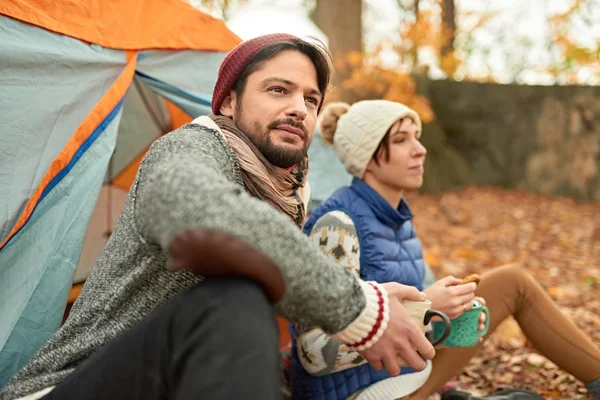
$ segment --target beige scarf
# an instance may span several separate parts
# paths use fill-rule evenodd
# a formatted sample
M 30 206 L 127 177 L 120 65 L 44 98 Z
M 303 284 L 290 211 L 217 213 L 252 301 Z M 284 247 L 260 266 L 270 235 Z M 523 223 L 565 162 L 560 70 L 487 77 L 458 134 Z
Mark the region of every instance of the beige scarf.
M 257 198 L 267 202 L 277 209 L 289 216 L 299 227 L 303 226 L 306 214 L 306 203 L 304 197 L 304 189 L 307 185 L 308 157 L 303 160 L 290 171 L 272 165 L 230 118 L 211 114 L 209 117 L 213 120 L 223 133 L 228 143 L 238 157 L 242 172 L 243 182 L 248 192 Z

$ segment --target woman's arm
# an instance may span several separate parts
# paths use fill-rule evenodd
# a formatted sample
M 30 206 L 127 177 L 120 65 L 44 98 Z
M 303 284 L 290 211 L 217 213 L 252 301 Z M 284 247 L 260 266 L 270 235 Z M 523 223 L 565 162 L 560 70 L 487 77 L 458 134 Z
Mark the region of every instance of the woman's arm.
M 305 370 L 313 375 L 320 376 L 347 369 L 366 363 L 363 357 L 357 352 L 323 332 L 320 328 L 312 327 L 295 326 L 297 337 L 297 346 L 298 356 Z M 322 252 L 337 264 L 342 266 L 359 278 L 360 274 L 360 268 L 359 261 L 360 257 L 359 242 L 355 226 L 351 218 L 346 214 L 340 211 L 334 211 L 326 214 L 317 221 L 310 233 L 310 240 L 320 248 Z

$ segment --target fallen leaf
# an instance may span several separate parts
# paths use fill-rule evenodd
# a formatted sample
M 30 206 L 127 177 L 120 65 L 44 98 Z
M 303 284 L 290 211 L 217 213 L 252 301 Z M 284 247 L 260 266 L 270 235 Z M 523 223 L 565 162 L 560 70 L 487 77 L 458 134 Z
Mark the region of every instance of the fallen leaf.
M 559 287 L 551 287 L 547 289 L 548 296 L 549 295 L 555 299 L 560 299 L 564 298 L 564 291 Z M 558 273 L 558 268 L 557 271 Z
M 520 328 L 518 324 L 513 318 L 509 318 L 499 325 L 495 332 L 495 336 L 500 342 L 513 348 L 523 347 L 525 345 L 526 339 Z
M 527 363 L 535 367 L 539 367 L 543 364 L 545 363 L 546 359 L 542 356 L 535 353 L 531 353 L 527 358 Z
M 519 365 L 513 365 L 510 370 L 514 373 L 518 373 L 522 371 L 523 367 Z
M 425 257 L 438 279 L 450 274 L 459 277 L 474 273 L 482 274 L 503 264 L 515 262 L 533 276 L 554 300 L 561 310 L 567 316 L 600 347 L 600 215 L 600 203 L 578 202 L 565 198 L 545 196 L 499 188 L 467 186 L 459 190 L 436 194 L 408 193 L 406 197 L 415 215 L 414 222 L 424 249 Z M 454 381 L 445 386 L 445 390 L 455 388 L 479 395 L 486 395 L 504 387 L 518 387 L 532 390 L 549 399 L 577 399 L 586 393 L 582 383 L 575 380 L 557 366 L 537 353 L 514 319 L 509 318 L 483 343 L 482 348 Z M 511 373 L 514 382 L 504 382 Z M 549 388 L 549 382 L 557 381 L 555 388 Z
M 496 378 L 498 381 L 499 382 L 505 383 L 509 383 L 513 382 L 514 378 L 514 373 L 510 372 L 504 372 L 506 373 L 499 374 Z
M 441 265 L 441 261 L 439 257 L 431 252 L 424 252 L 424 257 L 425 261 L 431 268 L 435 268 L 440 266 Z
M 541 393 L 545 398 L 560 398 L 561 392 L 560 392 L 556 390 L 549 391 L 551 390 L 542 390 Z

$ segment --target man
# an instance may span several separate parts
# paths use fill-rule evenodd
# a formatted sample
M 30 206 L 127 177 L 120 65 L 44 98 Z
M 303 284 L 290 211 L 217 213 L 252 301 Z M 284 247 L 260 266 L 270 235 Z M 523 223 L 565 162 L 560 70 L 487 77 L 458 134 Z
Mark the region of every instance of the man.
M 247 398 L 276 399 L 279 395 L 279 369 L 277 329 L 272 310 L 293 321 L 317 326 L 360 351 L 378 369 L 385 367 L 391 374 L 399 374 L 400 358 L 419 370 L 426 366 L 422 358 L 433 358 L 434 350 L 413 324 L 400 302 L 403 298 L 419 300 L 425 296 L 415 289 L 396 284 L 364 283 L 328 260 L 300 231 L 305 215 L 306 203 L 303 198 L 308 164 L 307 151 L 331 75 L 327 53 L 319 47 L 287 34 L 267 35 L 242 43 L 223 60 L 213 96 L 213 116 L 200 118 L 156 141 L 142 162 L 117 225 L 64 325 L 0 394 L 0 400 L 9 400 L 44 390 L 45 399 L 138 399 Z

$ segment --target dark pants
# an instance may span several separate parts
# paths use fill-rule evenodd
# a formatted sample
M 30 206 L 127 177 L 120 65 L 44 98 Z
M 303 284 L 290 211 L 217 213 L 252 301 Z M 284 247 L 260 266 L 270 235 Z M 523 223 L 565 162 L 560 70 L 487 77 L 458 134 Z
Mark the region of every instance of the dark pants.
M 49 394 L 43 399 L 109 399 L 113 400 L 154 399 L 281 399 L 278 342 L 278 329 L 271 306 L 260 288 L 253 282 L 240 279 L 209 279 L 170 300 L 135 326 L 110 342 L 82 364 Z

